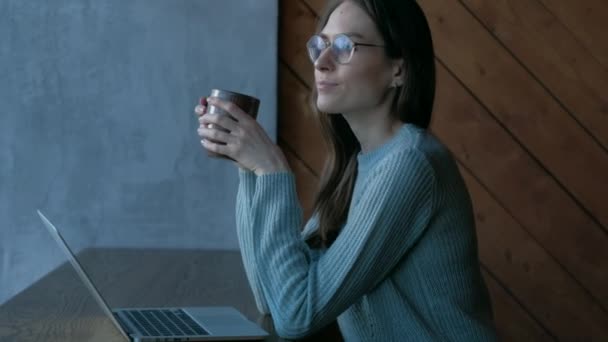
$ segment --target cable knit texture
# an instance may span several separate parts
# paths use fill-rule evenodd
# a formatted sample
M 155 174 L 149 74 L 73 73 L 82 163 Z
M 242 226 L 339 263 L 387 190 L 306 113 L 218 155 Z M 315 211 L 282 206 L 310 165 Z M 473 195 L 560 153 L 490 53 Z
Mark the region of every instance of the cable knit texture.
M 240 170 L 236 207 L 238 237 L 247 276 L 259 310 L 271 314 L 278 334 L 286 338 L 300 338 L 315 332 L 336 319 L 345 341 L 495 341 L 491 306 L 488 293 L 480 272 L 474 221 L 471 201 L 454 159 L 438 140 L 425 130 L 406 124 L 384 144 L 371 152 L 358 155 L 358 173 L 348 217 L 338 237 L 329 249 L 309 249 L 304 240 L 318 228 L 318 220 L 314 214 L 302 230 L 303 218 L 297 195 L 294 174 L 285 172 L 257 176 L 250 171 Z

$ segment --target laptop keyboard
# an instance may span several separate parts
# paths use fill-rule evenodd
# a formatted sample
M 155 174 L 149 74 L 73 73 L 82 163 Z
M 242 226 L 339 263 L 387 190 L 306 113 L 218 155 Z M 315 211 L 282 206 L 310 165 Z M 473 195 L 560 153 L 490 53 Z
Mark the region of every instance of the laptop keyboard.
M 209 335 L 209 332 L 204 329 L 182 310 L 180 309 L 175 310 L 171 309 L 156 309 L 152 310 L 128 310 L 124 311 L 130 320 L 144 336 L 178 336 L 201 335 Z

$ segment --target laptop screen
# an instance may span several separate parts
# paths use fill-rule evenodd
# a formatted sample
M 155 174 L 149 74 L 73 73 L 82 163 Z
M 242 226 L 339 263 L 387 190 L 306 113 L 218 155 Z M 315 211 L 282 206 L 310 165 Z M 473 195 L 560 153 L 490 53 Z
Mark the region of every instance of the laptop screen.
M 74 254 L 65 241 L 59 232 L 51 222 L 38 210 L 37 212 L 48 231 L 60 247 L 65 253 L 76 272 L 98 304 L 125 338 L 130 339 L 130 338 L 116 319 L 112 313 L 109 307 L 94 284 L 91 281 L 89 277 L 76 258 Z

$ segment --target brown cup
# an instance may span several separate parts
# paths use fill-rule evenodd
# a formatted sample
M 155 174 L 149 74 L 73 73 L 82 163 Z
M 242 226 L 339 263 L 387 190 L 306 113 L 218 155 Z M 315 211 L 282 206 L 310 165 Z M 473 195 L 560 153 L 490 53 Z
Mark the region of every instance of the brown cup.
M 216 97 L 225 101 L 233 103 L 256 120 L 260 102 L 257 98 L 247 95 L 230 91 L 218 89 L 212 89 L 210 97 Z M 227 115 L 234 120 L 227 112 L 220 108 L 209 104 L 206 113 L 208 114 Z M 207 151 L 208 156 L 213 157 L 220 158 L 233 159 L 223 155 L 209 151 Z M 229 131 L 222 127 L 211 124 L 209 128 L 218 129 L 229 133 Z

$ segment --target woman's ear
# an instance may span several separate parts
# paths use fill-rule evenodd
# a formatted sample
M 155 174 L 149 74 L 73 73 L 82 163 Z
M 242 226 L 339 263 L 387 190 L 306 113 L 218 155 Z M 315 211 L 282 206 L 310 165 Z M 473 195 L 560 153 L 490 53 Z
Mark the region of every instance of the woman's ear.
M 403 59 L 395 59 L 393 62 L 393 76 L 392 87 L 402 87 L 405 81 L 405 70 L 404 66 L 405 64 Z

